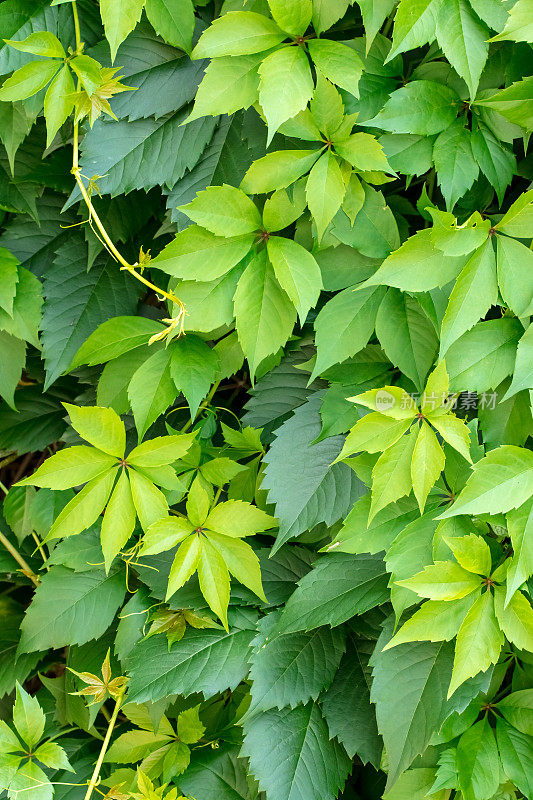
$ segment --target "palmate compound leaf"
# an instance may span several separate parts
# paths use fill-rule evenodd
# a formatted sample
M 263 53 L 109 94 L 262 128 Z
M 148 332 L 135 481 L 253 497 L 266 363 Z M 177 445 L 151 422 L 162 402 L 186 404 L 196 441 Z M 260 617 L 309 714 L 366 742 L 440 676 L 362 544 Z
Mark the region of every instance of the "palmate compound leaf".
M 311 702 L 306 705 L 300 705 L 293 709 L 272 709 L 256 715 L 244 723 L 244 743 L 241 753 L 249 758 L 252 773 L 259 782 L 259 787 L 276 800 L 334 800 L 347 777 L 352 763 L 344 749 L 335 739 L 330 739 L 328 728 L 318 705 Z
M 275 513 L 279 523 L 279 530 L 274 551 L 287 541 L 322 522 L 330 526 L 346 514 L 355 500 L 364 492 L 364 486 L 350 469 L 344 463 L 331 466 L 342 446 L 342 437 L 332 437 L 313 444 L 321 429 L 319 411 L 323 393 L 319 392 L 312 395 L 276 432 L 276 438 L 264 459 L 266 465 L 262 487 L 268 491 L 268 500 L 275 505 Z

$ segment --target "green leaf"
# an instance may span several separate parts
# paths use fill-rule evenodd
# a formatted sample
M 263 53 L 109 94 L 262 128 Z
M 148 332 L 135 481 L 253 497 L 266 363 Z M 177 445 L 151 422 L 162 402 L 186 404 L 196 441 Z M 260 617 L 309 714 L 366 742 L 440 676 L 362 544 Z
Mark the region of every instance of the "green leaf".
M 228 570 L 242 585 L 247 587 L 265 602 L 267 601 L 262 584 L 259 560 L 251 546 L 237 538 L 224 535 L 211 531 L 209 535 L 209 542 L 221 556 Z
M 225 274 L 244 258 L 252 246 L 253 240 L 253 235 L 245 235 L 231 238 L 219 237 L 204 229 L 197 226 L 191 226 L 177 234 L 175 238 L 157 257 L 152 260 L 151 264 L 169 274 L 187 280 L 210 281 Z
M 399 54 L 419 47 L 431 41 L 435 35 L 437 12 L 440 4 L 438 0 L 401 0 L 397 8 L 394 20 L 392 47 L 387 57 L 387 62 Z
M 392 172 L 382 147 L 373 135 L 361 133 L 356 133 L 347 138 L 335 143 L 335 151 L 357 169 L 363 171 L 382 170 L 386 172 Z
M 112 59 L 114 61 L 119 46 L 133 30 L 140 19 L 144 4 L 144 0 L 117 0 L 102 0 L 100 10 L 107 40 L 110 46 Z
M 530 249 L 520 242 L 505 236 L 497 236 L 497 261 L 498 281 L 503 301 L 513 312 L 518 317 L 526 317 L 533 313 L 533 280 L 531 276 L 531 271 L 533 267 L 533 254 Z
M 248 773 L 246 760 L 238 757 L 239 748 L 223 742 L 220 747 L 215 750 L 204 748 L 194 750 L 191 754 L 191 762 L 184 775 L 180 776 L 179 782 L 181 790 L 186 792 L 190 796 L 200 799 L 215 796 L 221 800 L 256 800 L 257 796 L 256 785 Z
M 113 197 L 119 194 L 128 193 L 135 189 L 149 189 L 155 186 L 171 188 L 190 170 L 196 165 L 213 135 L 217 121 L 212 118 L 203 118 L 184 126 L 187 110 L 182 108 L 171 114 L 166 114 L 157 119 L 151 117 L 132 121 L 125 119 L 120 120 L 98 119 L 84 137 L 81 147 L 80 165 L 83 173 L 98 174 L 102 176 L 97 183 L 101 194 L 109 194 Z M 69 204 L 82 197 L 78 189 L 70 197 Z
M 294 707 L 310 700 L 316 700 L 321 690 L 330 684 L 338 668 L 345 645 L 344 637 L 341 630 L 321 627 L 309 632 L 299 632 L 267 639 L 264 646 L 258 647 L 251 659 L 252 698 L 251 709 L 254 713 L 272 708 Z
M 188 628 L 178 646 L 174 646 L 169 652 L 166 637 L 156 636 L 143 640 L 134 647 L 128 658 L 128 670 L 131 677 L 128 696 L 129 702 L 141 703 L 149 701 L 154 702 L 171 694 L 181 694 L 185 697 L 201 691 L 206 698 L 228 689 L 234 689 L 247 674 L 249 667 L 247 660 L 254 631 L 253 621 L 247 628 L 234 627 L 229 634 L 222 630 Z
M 338 739 L 352 758 L 356 753 L 364 763 L 369 762 L 375 766 L 380 762 L 382 745 L 377 729 L 375 710 L 370 701 L 371 672 L 368 662 L 371 644 L 358 639 L 353 635 L 348 635 L 346 651 L 341 660 L 339 668 L 331 684 L 321 696 L 322 711 L 327 723 L 331 736 Z
M 448 694 L 450 698 L 464 681 L 488 669 L 490 665 L 497 662 L 504 639 L 497 622 L 494 609 L 494 598 L 488 589 L 481 597 L 477 599 L 465 617 L 457 635 L 453 670 Z
M 202 544 L 198 535 L 189 535 L 180 546 L 172 564 L 169 579 L 166 600 L 172 597 L 173 594 L 184 585 L 189 578 L 193 575 L 197 568 Z
M 322 278 L 320 269 L 313 255 L 291 239 L 276 236 L 269 238 L 267 245 L 268 256 L 273 267 L 277 280 L 296 308 L 301 324 L 305 322 L 309 310 L 316 305 L 322 286 Z
M 237 56 L 262 52 L 276 46 L 286 38 L 286 34 L 269 18 L 258 13 L 247 11 L 233 11 L 224 14 L 213 22 L 203 33 L 192 54 L 192 58 L 210 58 L 224 56 Z
M 412 422 L 412 417 L 398 419 L 375 412 L 366 415 L 359 419 L 349 433 L 339 456 L 339 460 L 344 459 L 355 453 L 366 452 L 373 453 L 380 452 L 393 445 L 406 433 Z
M 136 515 L 129 481 L 125 469 L 122 470 L 114 489 L 111 495 L 102 521 L 101 532 L 102 549 L 105 561 L 106 571 L 109 571 L 110 566 L 115 557 L 126 543 L 132 534 L 135 525 Z
M 316 393 L 293 414 L 276 432 L 276 438 L 264 458 L 265 468 L 261 487 L 268 492 L 268 501 L 274 505 L 279 524 L 279 529 L 274 552 L 285 542 L 323 522 L 330 527 L 345 516 L 354 502 L 365 489 L 349 467 L 341 463 L 332 464 L 340 452 L 342 437 L 333 437 L 314 443 L 320 431 L 319 409 L 323 393 Z M 266 387 L 269 398 L 272 391 Z
M 317 227 L 318 239 L 321 239 L 327 227 L 339 209 L 345 196 L 346 188 L 338 161 L 329 149 L 320 158 L 312 167 L 306 186 L 307 204 Z
M 345 214 L 337 215 L 333 223 L 332 234 L 344 243 L 359 250 L 362 255 L 370 258 L 383 259 L 400 245 L 400 238 L 397 224 L 390 208 L 386 203 L 382 194 L 366 184 L 364 188 L 365 197 L 363 206 L 356 215 L 356 224 L 351 225 L 347 209 Z M 350 181 L 346 197 L 349 197 L 353 181 Z
M 174 0 L 163 2 L 163 0 L 146 0 L 146 14 L 155 31 L 168 43 L 189 53 L 191 49 L 195 20 L 192 0 Z
M 74 770 L 69 761 L 63 748 L 53 742 L 48 741 L 38 747 L 38 748 L 35 752 L 35 756 L 37 760 L 49 767 L 55 769 L 67 770 L 73 772 Z
M 411 474 L 413 486 L 413 491 L 418 502 L 421 514 L 423 513 L 429 492 L 440 476 L 445 464 L 445 456 L 434 432 L 428 423 L 422 420 L 413 452 L 411 467 Z
M 108 470 L 98 477 L 90 481 L 86 485 L 65 507 L 58 516 L 51 527 L 46 539 L 61 538 L 75 535 L 88 528 L 96 522 L 109 498 L 116 476 L 116 470 Z
M 341 42 L 325 39 L 311 39 L 308 44 L 310 55 L 318 70 L 330 81 L 353 95 L 358 96 L 358 84 L 363 71 L 363 63 L 359 55 L 350 47 Z
M 11 408 L 15 409 L 15 391 L 19 383 L 26 360 L 26 347 L 25 342 L 9 334 L 4 331 L 0 330 L 0 395 Z
M 473 155 L 482 171 L 496 191 L 500 205 L 502 204 L 505 191 L 511 181 L 516 169 L 516 160 L 514 154 L 503 145 L 484 124 L 480 123 L 478 129 L 471 132 L 471 143 Z
M 285 188 L 309 171 L 320 156 L 321 150 L 284 150 L 271 153 L 253 162 L 241 182 L 241 189 L 250 194 L 263 194 L 273 190 Z
M 209 513 L 205 522 L 205 527 L 229 537 L 238 538 L 244 537 L 268 530 L 276 526 L 276 520 L 260 509 L 246 502 L 238 500 L 229 500 L 222 503 L 218 503 Z
M 65 402 L 65 406 L 72 426 L 85 441 L 104 452 L 119 459 L 123 458 L 126 444 L 126 438 L 124 426 L 119 417 L 112 409 L 96 407 L 78 407 Z
M 29 652 L 51 648 L 60 648 L 67 644 L 82 644 L 100 637 L 112 622 L 116 612 L 124 597 L 126 588 L 123 573 L 114 572 L 106 576 L 105 572 L 99 569 L 83 572 L 74 572 L 61 566 L 56 566 L 44 575 L 21 625 L 22 635 L 20 646 L 20 652 Z
M 29 477 L 24 479 L 17 484 L 21 486 L 29 485 L 57 489 L 66 489 L 86 482 L 108 471 L 118 463 L 115 457 L 94 448 L 81 445 L 77 445 L 60 451 L 50 457 Z
M 398 439 L 396 443 L 386 449 L 378 459 L 372 470 L 372 500 L 368 517 L 368 523 L 372 521 L 376 514 L 388 505 L 405 496 L 410 494 L 412 486 L 411 469 L 412 458 L 418 435 L 418 431 L 414 428 L 406 435 Z
M 380 557 L 364 555 L 353 556 L 340 554 L 325 554 L 320 558 L 313 570 L 303 577 L 295 591 L 286 604 L 279 622 L 278 631 L 282 633 L 289 633 L 301 630 L 308 630 L 325 625 L 335 626 L 386 601 L 388 597 L 386 567 Z
M 13 711 L 13 722 L 20 736 L 30 749 L 34 749 L 42 737 L 46 720 L 45 715 L 39 705 L 37 698 L 31 696 L 17 683 L 16 690 L 16 698 Z
M 504 770 L 506 774 L 526 797 L 533 791 L 533 760 L 531 755 L 533 742 L 533 738 L 516 730 L 501 719 L 497 719 L 496 727 L 497 743 Z
M 427 229 L 419 232 L 405 241 L 401 246 L 387 257 L 374 275 L 366 281 L 365 285 L 389 285 L 408 291 L 421 292 L 428 291 L 438 286 L 443 286 L 457 277 L 467 260 L 465 255 L 452 257 L 446 256 L 433 245 L 432 231 Z
M 360 7 L 365 30 L 366 48 L 366 52 L 368 53 L 376 36 L 386 19 L 392 11 L 394 7 L 394 0 L 357 0 Z
M 455 537 L 448 539 L 444 536 L 444 540 L 451 550 L 458 563 L 466 570 L 484 576 L 490 576 L 492 562 L 490 548 L 482 537 L 474 534 L 470 534 L 466 536 Z
M 533 454 L 528 450 L 510 445 L 503 445 L 491 451 L 473 466 L 473 472 L 463 489 L 451 508 L 441 514 L 441 519 L 461 514 L 476 514 L 483 513 L 494 514 L 519 508 L 533 493 Z
M 378 729 L 383 739 L 389 764 L 388 785 L 392 786 L 400 774 L 407 769 L 416 757 L 425 750 L 434 731 L 439 729 L 447 714 L 447 705 L 445 695 L 451 674 L 453 649 L 450 643 L 432 643 L 426 642 L 400 645 L 386 651 L 382 649 L 392 633 L 392 625 L 387 627 L 378 641 L 370 663 L 373 668 L 373 681 L 371 691 L 371 698 L 376 707 Z
M 316 702 L 290 709 L 271 709 L 248 720 L 244 725 L 244 741 L 242 753 L 250 759 L 251 770 L 258 780 L 260 788 L 278 800 L 334 800 L 347 777 L 351 763 L 342 746 L 329 738 L 328 729 Z
M 507 573 L 507 591 L 506 602 L 507 604 L 514 593 L 533 573 L 533 549 L 532 545 L 533 529 L 533 502 L 529 500 L 515 510 L 510 511 L 507 518 L 509 534 L 513 549 L 513 557 Z
M 5 43 L 11 47 L 22 52 L 30 53 L 38 56 L 56 58 L 65 58 L 66 54 L 62 44 L 54 34 L 48 31 L 39 31 L 29 35 L 27 38 L 21 41 L 15 40 L 5 39 Z
M 504 27 L 502 31 L 491 39 L 491 41 L 497 41 L 508 40 L 518 42 L 522 41 L 527 42 L 531 42 L 533 38 L 533 28 L 530 15 L 530 11 L 527 0 L 519 0 L 510 10 Z
M 0 89 L 0 101 L 11 102 L 19 100 L 23 100 L 35 94 L 45 87 L 52 79 L 55 75 L 60 65 L 57 61 L 44 61 L 39 60 L 30 62 L 14 72 L 12 76 L 6 80 Z
M 234 299 L 237 332 L 241 346 L 249 364 L 252 380 L 261 361 L 283 346 L 292 332 L 295 321 L 294 307 L 276 279 L 273 268 L 267 260 L 265 251 L 261 251 L 252 259 L 239 280 Z
M 506 120 L 527 130 L 533 129 L 533 114 L 531 108 L 531 103 L 527 102 L 531 97 L 531 88 L 533 81 L 530 76 L 520 81 L 514 83 L 484 100 L 476 100 L 476 105 L 493 109 L 503 116 Z
M 515 591 L 507 603 L 504 586 L 496 586 L 494 592 L 494 600 L 496 617 L 502 631 L 508 640 L 521 650 L 531 651 L 533 646 L 533 610 L 530 603 L 521 591 Z M 533 725 L 531 725 L 527 733 L 533 735 Z
M 365 121 L 365 125 L 379 128 L 396 133 L 408 133 L 426 135 L 433 135 L 445 130 L 454 122 L 461 103 L 460 98 L 453 89 L 433 81 L 423 80 L 410 81 L 406 86 L 393 92 L 381 111 L 372 119 Z
M 53 266 L 46 270 L 43 288 L 45 299 L 43 309 L 42 332 L 43 353 L 47 372 L 45 385 L 46 389 L 68 369 L 74 356 L 85 340 L 104 321 L 117 315 L 135 313 L 139 289 L 125 273 L 120 271 L 114 261 L 105 255 L 99 256 L 91 269 L 87 271 L 86 248 L 78 237 L 70 234 L 70 240 L 57 249 L 57 253 Z
M 295 36 L 302 35 L 310 24 L 313 11 L 311 0 L 268 0 L 270 11 L 274 19 L 281 29 Z
M 186 121 L 191 121 L 207 115 L 230 114 L 240 109 L 246 109 L 258 101 L 259 81 L 258 68 L 264 57 L 263 53 L 249 55 L 222 57 L 210 62 L 208 66 L 195 98 L 194 108 Z
M 469 259 L 459 275 L 452 290 L 445 315 L 442 321 L 441 336 L 441 354 L 445 353 L 452 344 L 475 325 L 480 318 L 484 317 L 491 306 L 497 304 L 498 292 L 496 276 L 496 267 L 494 249 L 491 241 L 487 240 Z
M 409 174 L 422 175 L 430 169 L 432 164 L 432 141 L 428 137 L 409 134 L 386 134 L 379 137 L 379 141 L 384 151 L 390 165 L 395 171 Z
M 438 182 L 445 200 L 447 209 L 452 209 L 458 201 L 472 185 L 478 176 L 479 168 L 472 151 L 470 132 L 464 126 L 460 119 L 440 133 L 435 142 L 433 150 L 433 158 L 437 172 Z
M 165 436 L 159 436 L 140 444 L 131 451 L 127 458 L 128 464 L 136 467 L 145 468 L 163 466 L 169 464 L 182 458 L 192 446 L 195 439 L 196 433 Z
M 531 370 L 531 350 L 533 339 L 533 327 L 530 325 L 518 343 L 513 379 L 503 399 L 504 401 L 518 392 L 524 389 L 533 388 L 533 376 Z
M 336 294 L 320 311 L 315 322 L 317 357 L 313 371 L 312 379 L 332 366 L 356 354 L 366 346 L 374 330 L 378 310 L 385 293 L 384 288 L 372 287 L 360 288 L 355 292 L 352 287 Z
M 388 358 L 406 375 L 413 381 L 419 390 L 423 389 L 427 375 L 434 361 L 437 351 L 438 339 L 433 326 L 417 300 L 395 289 L 390 289 L 385 296 L 379 308 L 376 320 L 376 334 Z
M 440 5 L 437 20 L 436 34 L 438 42 L 446 57 L 457 72 L 466 82 L 473 100 L 476 96 L 479 80 L 488 56 L 488 44 L 489 32 L 486 26 L 478 20 L 465 0 L 451 0 Z
M 240 190 L 225 184 L 221 186 L 212 186 L 199 193 L 193 201 L 180 209 L 195 222 L 217 236 L 232 237 L 253 233 L 261 227 L 261 217 L 255 204 Z
M 428 600 L 409 618 L 383 649 L 387 650 L 403 643 L 422 641 L 449 641 L 455 637 L 468 611 L 476 598 L 473 593 L 463 598 L 451 601 L 447 600 Z
M 410 578 L 398 582 L 398 584 L 412 590 L 422 597 L 437 601 L 438 600 L 448 601 L 460 599 L 481 587 L 481 581 L 479 577 L 466 570 L 457 563 L 450 561 L 437 561 L 436 563 L 425 567 L 422 571 Z
M 44 111 L 47 127 L 47 146 L 50 146 L 57 132 L 72 112 L 74 105 L 72 95 L 74 92 L 74 82 L 68 66 L 64 65 L 59 71 L 50 84 L 45 96 L 44 107 Z
M 446 362 L 450 378 L 451 391 L 475 391 L 482 393 L 495 388 L 512 372 L 518 341 L 523 329 L 517 319 L 503 318 L 479 323 L 450 346 L 446 355 Z
M 274 134 L 282 124 L 305 108 L 313 93 L 314 85 L 307 56 L 302 47 L 285 47 L 275 51 L 266 57 L 259 67 L 260 82 L 259 87 L 259 101 L 268 125 L 267 147 L 271 141 Z M 279 92 L 282 86 L 284 91 Z
M 507 212 L 494 228 L 508 236 L 513 236 L 519 238 L 527 238 L 532 235 L 533 227 L 533 192 L 530 190 L 521 195 L 511 206 Z
M 152 482 L 152 478 L 167 488 L 177 489 L 183 491 L 182 485 L 176 479 L 177 487 L 171 479 L 168 486 L 158 474 L 163 468 L 147 468 L 142 471 L 130 470 L 129 475 L 133 502 L 143 530 L 147 530 L 153 523 L 166 516 L 168 512 L 168 504 L 164 494 Z M 172 479 L 174 476 L 173 470 L 169 468 Z
M 227 566 L 219 551 L 210 543 L 209 538 L 200 540 L 199 554 L 196 565 L 201 591 L 209 606 L 220 619 L 226 630 L 228 630 L 227 612 L 230 594 L 230 578 Z
M 144 436 L 147 430 L 175 399 L 177 393 L 175 385 L 170 373 L 171 350 L 161 350 L 156 352 L 143 362 L 134 374 L 128 388 L 128 393 L 140 441 Z
M 495 736 L 486 716 L 462 734 L 457 746 L 456 757 L 456 763 L 460 787 L 465 800 L 477 800 L 482 797 L 492 797 L 498 788 L 500 767 Z
M 183 393 L 189 405 L 191 415 L 191 419 L 195 419 L 200 403 L 206 396 L 211 385 L 214 381 L 219 364 L 219 360 L 215 351 L 199 338 L 191 335 L 187 335 L 175 342 L 172 348 L 172 356 L 170 364 L 170 372 L 177 389 Z
M 350 3 L 350 0 L 313 0 L 313 25 L 318 35 L 332 26 L 336 22 L 343 17 Z
M 146 344 L 151 336 L 161 332 L 162 328 L 158 323 L 145 317 L 123 316 L 118 316 L 101 323 L 94 332 L 87 337 L 72 360 L 70 367 L 74 368 L 83 364 L 91 366 L 117 358 L 131 350 Z

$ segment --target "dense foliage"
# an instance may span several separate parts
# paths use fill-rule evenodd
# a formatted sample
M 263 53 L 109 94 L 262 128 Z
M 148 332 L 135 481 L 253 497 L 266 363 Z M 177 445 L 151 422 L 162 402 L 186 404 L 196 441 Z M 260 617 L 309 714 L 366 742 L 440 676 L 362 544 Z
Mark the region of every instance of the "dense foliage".
M 533 123 L 532 0 L 89 0 L 5 0 L 0 6 L 0 398 L 0 581 L 0 796 L 15 800 L 336 800 L 508 800 L 533 797 L 533 326 L 533 167 L 528 145 Z

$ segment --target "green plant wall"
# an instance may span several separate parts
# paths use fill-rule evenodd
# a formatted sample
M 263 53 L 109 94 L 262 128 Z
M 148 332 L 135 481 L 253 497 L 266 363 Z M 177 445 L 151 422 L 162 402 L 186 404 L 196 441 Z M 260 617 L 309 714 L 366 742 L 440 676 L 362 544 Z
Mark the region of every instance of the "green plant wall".
M 5 0 L 0 5 L 0 484 L 0 797 L 9 800 L 501 800 L 533 799 L 533 327 L 533 166 L 528 140 L 533 126 L 533 4 L 528 0 Z

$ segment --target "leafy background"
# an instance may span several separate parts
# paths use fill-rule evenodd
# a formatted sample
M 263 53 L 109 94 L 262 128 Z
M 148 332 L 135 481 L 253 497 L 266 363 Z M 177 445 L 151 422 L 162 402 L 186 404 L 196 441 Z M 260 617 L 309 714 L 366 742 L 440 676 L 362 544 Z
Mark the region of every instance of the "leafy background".
M 529 136 L 533 126 L 533 5 L 528 0 L 256 0 L 5 0 L 0 6 L 0 443 L 0 579 L 0 785 L 3 798 L 131 800 L 377 800 L 509 800 L 533 797 L 533 473 L 531 395 L 533 388 L 533 194 Z

